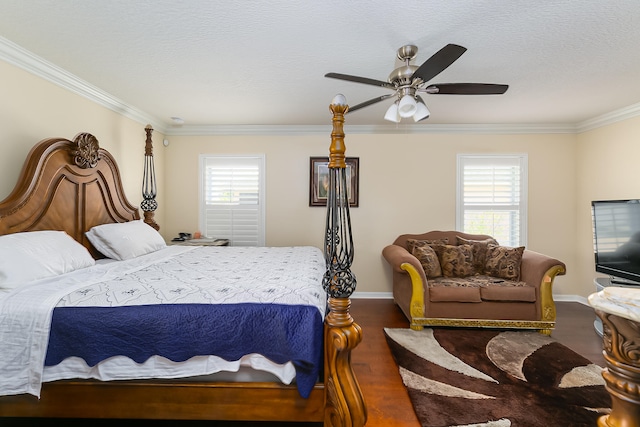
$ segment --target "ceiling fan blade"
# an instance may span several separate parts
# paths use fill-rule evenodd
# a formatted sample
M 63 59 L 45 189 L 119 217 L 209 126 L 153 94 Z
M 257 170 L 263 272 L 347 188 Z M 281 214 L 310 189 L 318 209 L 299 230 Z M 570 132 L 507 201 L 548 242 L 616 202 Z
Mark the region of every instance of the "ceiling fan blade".
M 461 46 L 453 44 L 448 44 L 429 58 L 413 73 L 412 78 L 420 78 L 423 82 L 427 82 L 443 71 L 459 58 L 467 49 Z
M 347 114 L 357 110 L 368 106 L 382 101 L 392 97 L 395 96 L 395 92 L 394 94 L 389 94 L 380 96 L 361 103 L 354 106 L 353 107 L 349 106 L 349 108 L 347 112 Z
M 430 94 L 449 94 L 472 95 L 480 95 L 503 94 L 507 91 L 509 85 L 499 84 L 467 83 L 446 83 L 444 84 L 433 84 L 426 87 L 425 91 Z
M 371 85 L 387 88 L 395 90 L 395 86 L 389 83 L 384 81 L 367 78 L 349 75 L 337 73 L 328 73 L 324 75 L 326 77 L 349 81 Z

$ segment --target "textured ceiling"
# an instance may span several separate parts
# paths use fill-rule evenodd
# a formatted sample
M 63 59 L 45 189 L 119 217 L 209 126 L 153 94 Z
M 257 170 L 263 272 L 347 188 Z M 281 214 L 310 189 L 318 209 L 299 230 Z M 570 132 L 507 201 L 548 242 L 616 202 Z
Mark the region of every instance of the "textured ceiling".
M 385 80 L 397 65 L 396 50 L 404 44 L 418 45 L 417 66 L 448 43 L 460 44 L 469 50 L 430 83 L 469 82 L 509 84 L 509 90 L 502 96 L 425 95 L 432 117 L 413 126 L 441 124 L 575 124 L 640 102 L 640 0 L 499 1 L 455 0 L 408 1 L 259 1 L 77 0 L 0 0 L 0 36 L 170 126 L 172 115 L 183 118 L 186 126 L 241 125 L 327 125 L 329 104 L 335 93 L 343 93 L 351 105 L 389 93 L 387 89 L 325 78 L 327 71 Z M 349 125 L 388 125 L 382 118 L 390 100 L 348 114 Z

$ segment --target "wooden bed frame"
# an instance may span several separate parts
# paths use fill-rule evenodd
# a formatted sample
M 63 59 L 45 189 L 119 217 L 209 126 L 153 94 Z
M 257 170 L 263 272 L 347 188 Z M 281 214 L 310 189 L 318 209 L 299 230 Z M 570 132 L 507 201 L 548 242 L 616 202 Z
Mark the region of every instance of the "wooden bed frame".
M 361 330 L 349 314 L 350 298 L 329 298 L 329 313 L 325 319 L 324 358 L 324 380 L 316 385 L 307 399 L 301 398 L 295 385 L 288 386 L 274 383 L 191 382 L 182 380 L 138 380 L 103 382 L 95 380 L 68 380 L 43 383 L 40 400 L 31 395 L 0 396 L 0 417 L 94 418 L 220 420 L 298 421 L 323 422 L 325 426 L 364 426 L 367 416 L 364 400 L 351 366 L 351 352 L 361 340 Z M 80 133 L 73 141 L 60 138 L 42 140 L 29 153 L 15 189 L 0 205 L 0 234 L 40 230 L 63 230 L 87 247 L 96 259 L 100 256 L 83 234 L 95 225 L 141 219 L 138 209 L 126 200 L 115 159 L 105 150 L 100 148 L 97 140 L 92 134 Z

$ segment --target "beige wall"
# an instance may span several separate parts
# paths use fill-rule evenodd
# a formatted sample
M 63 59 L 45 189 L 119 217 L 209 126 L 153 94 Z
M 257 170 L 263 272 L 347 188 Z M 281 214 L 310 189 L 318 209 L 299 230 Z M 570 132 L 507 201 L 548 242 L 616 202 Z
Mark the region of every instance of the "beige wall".
M 33 145 L 46 138 L 60 137 L 70 139 L 80 132 L 88 132 L 96 136 L 102 148 L 106 149 L 115 157 L 120 169 L 126 194 L 132 204 L 139 205 L 142 199 L 141 189 L 144 160 L 145 124 L 136 122 L 32 74 L 2 61 L 0 61 L 0 168 L 0 200 L 5 199 L 14 187 L 26 156 Z M 163 153 L 158 147 L 162 147 L 162 135 L 154 134 L 156 156 L 155 163 L 159 189 L 158 201 L 160 205 L 157 213 L 158 221 L 164 223 L 163 211 L 164 207 L 164 160 Z
M 640 198 L 640 181 L 638 177 L 640 153 L 640 116 L 612 124 L 578 135 L 578 146 L 576 164 L 577 201 L 576 212 L 576 233 L 578 237 L 576 241 L 576 278 L 589 293 L 595 291 L 594 278 L 602 275 L 595 272 L 593 248 L 591 214 L 591 201 L 596 200 L 634 199 Z
M 455 228 L 456 154 L 461 153 L 527 153 L 529 161 L 529 248 L 563 259 L 569 266 L 569 275 L 558 279 L 556 293 L 585 295 L 586 291 L 574 279 L 575 228 L 574 224 L 576 135 L 475 135 L 469 134 L 375 135 L 351 134 L 346 134 L 347 156 L 360 157 L 360 205 L 351 211 L 355 248 L 354 272 L 358 279 L 358 292 L 391 292 L 390 270 L 381 256 L 381 249 L 402 233 L 418 233 L 430 230 Z M 308 207 L 309 175 L 309 157 L 327 155 L 330 139 L 329 130 L 326 135 L 296 136 L 172 136 L 170 146 L 166 148 L 166 229 L 172 236 L 181 231 L 194 232 L 198 227 L 198 158 L 200 154 L 247 154 L 264 153 L 266 157 L 267 230 L 265 243 L 270 246 L 295 245 L 322 246 L 325 208 Z
M 528 248 L 555 256 L 568 264 L 568 275 L 557 278 L 555 294 L 588 296 L 593 290 L 594 269 L 591 238 L 590 201 L 595 199 L 638 198 L 637 181 L 633 175 L 640 153 L 640 118 L 633 118 L 577 135 L 567 134 L 488 135 L 482 134 L 349 134 L 347 121 L 347 155 L 360 157 L 360 207 L 351 210 L 356 249 L 354 272 L 358 276 L 358 292 L 391 292 L 390 270 L 379 254 L 398 234 L 453 228 L 455 224 L 455 166 L 457 153 L 527 153 L 529 160 L 529 202 Z M 161 146 L 163 135 L 156 132 L 154 138 L 156 169 L 159 189 L 157 218 L 166 239 L 182 231 L 195 231 L 198 226 L 198 154 L 203 153 L 264 153 L 266 157 L 267 203 L 267 245 L 322 245 L 325 209 L 308 207 L 309 157 L 326 155 L 330 139 L 329 132 L 325 135 L 245 136 L 171 136 L 169 148 Z M 50 137 L 71 138 L 81 131 L 92 132 L 119 162 L 128 198 L 136 205 L 140 204 L 145 123 L 139 123 L 7 63 L 0 63 L 0 199 L 5 198 L 14 186 L 26 154 L 37 141 Z

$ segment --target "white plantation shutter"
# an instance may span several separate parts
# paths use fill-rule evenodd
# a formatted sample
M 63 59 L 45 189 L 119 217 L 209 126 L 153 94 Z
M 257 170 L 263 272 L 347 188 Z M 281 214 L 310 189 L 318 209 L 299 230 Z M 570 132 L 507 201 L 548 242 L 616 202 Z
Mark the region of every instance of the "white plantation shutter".
M 264 246 L 265 242 L 264 223 L 264 155 L 248 156 L 222 156 L 202 155 L 200 160 L 201 196 L 200 229 L 203 235 L 209 238 L 222 238 L 229 239 L 232 246 Z
M 492 235 L 501 245 L 510 246 L 517 246 L 526 245 L 526 229 L 527 219 L 526 215 L 527 161 L 527 155 L 458 155 L 458 173 L 456 223 L 456 228 L 467 233 Z

